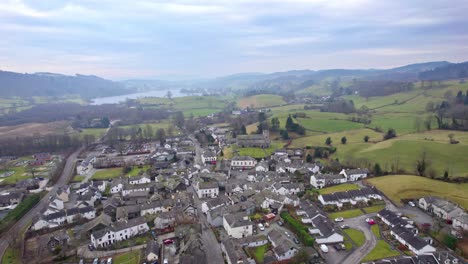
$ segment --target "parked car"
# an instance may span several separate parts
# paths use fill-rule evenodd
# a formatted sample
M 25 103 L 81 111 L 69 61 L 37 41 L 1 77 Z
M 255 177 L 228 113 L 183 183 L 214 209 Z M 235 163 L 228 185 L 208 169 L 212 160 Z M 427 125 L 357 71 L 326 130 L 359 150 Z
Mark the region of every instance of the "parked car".
M 343 229 L 349 229 L 349 226 L 347 225 L 341 225 L 340 227 Z
M 300 244 L 299 240 L 295 237 L 294 236 L 293 240 L 296 244 Z
M 334 247 L 336 251 L 340 251 L 341 249 L 341 247 L 337 244 L 333 245 L 333 247 Z
M 407 203 L 409 204 L 409 205 L 413 207 L 415 207 L 415 203 L 411 201 Z
M 263 230 L 264 232 L 265 228 L 261 222 L 260 224 L 259 222 L 258 227 L 262 232 Z
M 342 217 L 337 217 L 339 218 L 335 218 L 335 222 L 340 222 L 344 221 L 344 218 Z
M 112 263 L 112 258 L 108 258 L 107 260 L 107 264 L 112 264 L 113 262 Z
M 281 220 L 277 222 L 279 224 L 277 225 L 283 226 L 284 224 Z
M 93 264 L 99 264 L 99 262 L 98 258 L 96 258 L 93 260 Z
M 168 264 L 169 263 L 167 259 L 164 259 L 163 264 Z
M 285 232 L 285 233 L 287 237 L 291 237 L 291 235 L 287 232 Z
M 320 245 L 320 250 L 321 248 L 322 252 L 326 253 L 330 252 L 329 251 L 328 247 L 324 244 Z
M 82 259 L 80 259 L 79 264 L 84 264 L 84 260 Z
M 375 219 L 369 218 L 367 218 L 366 221 L 369 225 L 373 225 L 376 224 L 374 220 Z
M 174 240 L 172 239 L 167 239 L 162 242 L 166 245 L 173 244 L 174 242 Z
M 106 264 L 107 262 L 107 260 L 105 258 L 101 260 L 100 264 Z
M 340 243 L 339 246 L 340 246 L 342 250 L 346 250 L 346 246 L 342 243 Z
M 88 248 L 91 252 L 92 251 L 95 249 L 94 245 L 90 244 L 88 244 Z

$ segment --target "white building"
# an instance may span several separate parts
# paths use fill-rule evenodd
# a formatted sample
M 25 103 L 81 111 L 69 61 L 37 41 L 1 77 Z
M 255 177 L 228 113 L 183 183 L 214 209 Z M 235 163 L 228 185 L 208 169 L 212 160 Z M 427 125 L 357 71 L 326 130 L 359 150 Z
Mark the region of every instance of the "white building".
M 223 218 L 223 226 L 228 235 L 235 238 L 241 238 L 245 237 L 250 236 L 253 234 L 253 228 L 254 222 L 250 221 L 248 215 L 244 212 L 240 212 L 240 213 L 224 215 Z
M 348 180 L 348 182 L 352 182 L 357 181 L 362 179 L 367 178 L 369 172 L 368 169 L 350 169 L 346 170 L 344 169 L 339 173 L 345 176 Z
M 113 226 L 109 228 L 105 228 L 97 231 L 91 234 L 91 244 L 97 248 L 100 247 L 106 247 L 115 243 L 116 242 L 126 240 L 130 238 L 148 232 L 149 228 L 146 221 L 144 217 L 139 217 L 126 221 L 118 222 Z
M 151 178 L 147 174 L 143 174 L 143 175 L 131 177 L 129 177 L 128 182 L 133 185 L 138 184 L 146 184 L 151 182 Z
M 231 168 L 236 169 L 251 169 L 255 167 L 257 163 L 257 162 L 254 158 L 247 156 L 235 156 L 237 157 L 233 157 L 231 161 Z
M 201 156 L 202 162 L 205 163 L 216 163 L 217 159 L 216 153 L 209 151 L 205 151 Z
M 312 227 L 308 228 L 309 233 L 315 235 L 316 241 L 319 244 L 325 244 L 340 243 L 344 241 L 343 236 L 336 231 L 334 225 L 331 220 L 324 216 L 319 214 L 312 218 Z
M 288 239 L 286 238 L 284 234 L 280 233 L 277 229 L 274 229 L 268 233 L 268 238 L 272 244 L 274 254 L 279 261 L 290 259 L 295 256 L 298 252 L 298 250 L 294 244 Z
M 219 187 L 217 182 L 212 181 L 206 182 L 200 181 L 196 181 L 194 185 L 194 189 L 196 192 L 199 198 L 214 198 L 218 196 L 219 194 Z

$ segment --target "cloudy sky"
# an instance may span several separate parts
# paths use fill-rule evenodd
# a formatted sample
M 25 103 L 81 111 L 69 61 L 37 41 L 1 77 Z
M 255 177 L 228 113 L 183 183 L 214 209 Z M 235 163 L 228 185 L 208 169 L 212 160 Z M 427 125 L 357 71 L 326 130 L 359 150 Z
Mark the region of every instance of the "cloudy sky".
M 441 60 L 456 62 L 468 61 L 468 0 L 393 0 L 389 1 L 345 0 L 227 0 L 205 1 L 97 0 L 0 0 L 0 69 L 21 72 L 33 72 L 44 71 L 71 74 L 77 73 L 93 74 L 117 80 L 128 78 L 212 77 L 241 72 L 269 72 L 299 69 L 355 68 L 385 68 L 418 62 Z

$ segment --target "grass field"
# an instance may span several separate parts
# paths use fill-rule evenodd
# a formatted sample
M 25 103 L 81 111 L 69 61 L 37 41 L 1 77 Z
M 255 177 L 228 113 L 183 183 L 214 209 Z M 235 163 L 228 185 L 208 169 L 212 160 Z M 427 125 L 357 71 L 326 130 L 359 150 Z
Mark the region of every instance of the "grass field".
M 417 176 L 403 175 L 396 175 L 392 176 L 387 176 L 368 179 L 367 182 L 373 185 L 383 192 L 394 202 L 401 205 L 401 199 L 414 198 L 414 199 L 429 195 L 435 196 L 447 199 L 462 206 L 466 211 L 468 208 L 468 183 L 461 184 L 449 183 L 439 181 Z
M 147 171 L 150 167 L 150 165 L 146 165 L 141 167 L 132 167 L 132 169 L 128 174 L 127 172 L 126 176 L 138 176 L 140 172 L 144 172 L 143 173 Z
M 341 184 L 330 187 L 324 188 L 319 190 L 319 193 L 322 194 L 328 194 L 337 192 L 341 192 L 345 191 L 354 190 L 360 189 L 358 185 L 354 184 L 347 183 L 345 184 Z
M 286 104 L 282 98 L 281 96 L 269 94 L 262 94 L 258 95 L 247 97 L 242 98 L 237 101 L 237 103 L 239 107 L 244 109 L 248 107 L 258 108 L 262 108 L 281 105 Z
M 372 225 L 371 228 L 372 233 L 376 236 L 377 239 L 380 239 L 381 237 L 379 225 L 375 224 L 376 225 Z
M 96 172 L 91 178 L 91 179 L 96 180 L 101 180 L 110 179 L 118 177 L 122 175 L 122 168 L 112 168 L 108 169 L 101 169 L 97 171 Z
M 354 241 L 358 248 L 359 247 L 363 245 L 365 241 L 365 237 L 364 233 L 356 229 L 345 229 L 344 232 Z
M 85 128 L 87 129 L 82 129 L 82 130 L 79 134 L 82 139 L 85 135 L 92 135 L 94 136 L 96 140 L 103 136 L 105 134 L 106 130 L 106 128 Z
M 266 252 L 268 248 L 268 244 L 260 246 L 254 248 L 250 248 L 249 251 L 249 253 L 250 251 L 252 258 L 253 256 L 257 263 L 263 263 L 264 259 L 265 252 Z
M 20 254 L 19 249 L 14 249 L 10 247 L 8 247 L 5 252 L 1 260 L 1 263 L 4 264 L 21 264 Z
M 376 213 L 380 211 L 385 208 L 385 205 L 373 205 L 375 206 L 371 206 L 369 207 L 363 208 L 364 210 L 367 214 L 372 213 Z
M 377 244 L 373 250 L 366 256 L 360 261 L 364 262 L 385 258 L 387 258 L 400 255 L 398 251 L 394 250 L 392 250 L 389 244 L 382 240 L 377 240 Z
M 341 217 L 345 218 L 345 219 L 349 218 L 353 218 L 359 216 L 363 214 L 361 210 L 359 209 L 352 209 L 350 210 L 340 211 L 332 213 L 329 214 L 329 218 L 333 220 L 336 218 Z
M 118 255 L 117 256 L 113 258 L 113 263 L 120 264 L 136 264 L 140 263 L 140 259 L 141 251 L 139 250 L 135 250 L 137 251 L 132 251 Z

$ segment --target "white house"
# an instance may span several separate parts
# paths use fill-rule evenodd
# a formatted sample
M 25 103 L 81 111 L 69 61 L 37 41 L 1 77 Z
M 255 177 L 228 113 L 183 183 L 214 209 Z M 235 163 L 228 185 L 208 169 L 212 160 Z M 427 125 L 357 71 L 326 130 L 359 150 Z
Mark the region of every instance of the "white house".
M 194 185 L 194 189 L 196 192 L 199 198 L 214 198 L 218 196 L 219 194 L 219 186 L 217 182 L 212 181 L 206 182 L 200 181 L 196 181 Z
M 254 158 L 247 156 L 235 156 L 237 157 L 233 157 L 231 161 L 231 168 L 236 169 L 251 169 L 255 167 L 257 163 L 257 162 Z
M 113 194 L 116 193 L 120 193 L 122 191 L 124 184 L 125 180 L 121 178 L 115 178 L 117 179 L 113 179 L 111 186 L 111 190 L 109 191 Z
M 202 152 L 201 158 L 203 163 L 216 163 L 217 159 L 216 153 L 215 153 L 211 151 L 207 151 L 203 153 Z
M 341 174 L 313 174 L 310 179 L 310 183 L 314 188 L 319 189 L 323 188 L 327 186 L 332 185 L 346 183 L 347 181 L 347 177 Z
M 133 185 L 138 184 L 146 184 L 151 182 L 151 177 L 146 174 L 145 174 L 137 176 L 129 177 L 128 182 L 128 183 Z
M 367 178 L 369 172 L 368 169 L 350 169 L 346 170 L 344 169 L 339 173 L 345 176 L 348 180 L 348 182 L 352 182 L 357 181 L 362 179 Z
M 418 204 L 421 208 L 445 220 L 452 220 L 459 215 L 465 211 L 453 203 L 446 200 L 436 197 L 428 196 L 419 199 Z
M 437 250 L 427 242 L 422 239 L 412 232 L 405 228 L 397 226 L 392 229 L 390 233 L 392 235 L 402 244 L 404 245 L 415 254 L 418 255 L 434 252 Z
M 122 189 L 122 194 L 123 196 L 127 196 L 131 193 L 136 192 L 148 192 L 150 191 L 152 186 L 150 183 L 145 183 L 147 184 L 124 184 L 123 188 Z
M 462 213 L 454 218 L 453 217 L 453 222 L 452 226 L 455 228 L 463 229 L 464 230 L 468 230 L 468 214 L 466 213 Z
M 272 187 L 273 189 L 272 191 L 278 194 L 283 195 L 293 195 L 297 194 L 302 191 L 304 191 L 304 187 L 302 184 L 298 183 L 280 183 L 276 182 Z
M 253 222 L 249 220 L 249 216 L 244 212 L 243 212 L 238 213 L 225 215 L 223 217 L 223 226 L 228 235 L 235 238 L 241 238 L 245 237 L 250 236 L 253 234 Z
M 96 248 L 101 247 L 106 247 L 115 243 L 116 242 L 126 240 L 130 238 L 147 232 L 149 228 L 146 221 L 144 217 L 139 217 L 126 221 L 118 222 L 113 226 L 109 228 L 105 228 L 97 231 L 91 234 L 91 242 Z
M 336 231 L 334 225 L 331 220 L 324 216 L 319 214 L 312 218 L 312 227 L 308 228 L 309 233 L 315 235 L 317 244 L 326 244 L 339 243 L 343 242 L 343 236 Z

